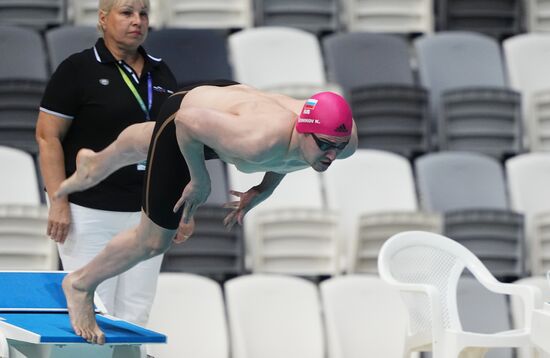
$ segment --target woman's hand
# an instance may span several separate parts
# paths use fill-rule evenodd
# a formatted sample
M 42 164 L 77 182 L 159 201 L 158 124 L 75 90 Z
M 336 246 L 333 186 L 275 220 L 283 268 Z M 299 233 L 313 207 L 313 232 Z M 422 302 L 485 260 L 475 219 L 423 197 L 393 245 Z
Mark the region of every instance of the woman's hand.
M 47 234 L 54 241 L 60 243 L 64 243 L 69 231 L 71 219 L 71 216 L 69 202 L 65 199 L 53 199 L 50 205 L 48 217 Z
M 183 205 L 183 209 L 182 222 L 185 224 L 189 223 L 190 218 L 192 218 L 197 208 L 205 202 L 210 194 L 211 188 L 210 180 L 203 180 L 196 182 L 191 180 L 184 189 L 180 198 L 175 205 L 172 212 L 177 212 Z

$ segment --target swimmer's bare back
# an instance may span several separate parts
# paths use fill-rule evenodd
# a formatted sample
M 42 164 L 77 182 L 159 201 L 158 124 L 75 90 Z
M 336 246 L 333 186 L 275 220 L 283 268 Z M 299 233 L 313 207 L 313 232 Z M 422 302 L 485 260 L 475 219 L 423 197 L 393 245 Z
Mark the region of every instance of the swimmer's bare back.
M 303 105 L 304 101 L 295 99 L 281 94 L 270 94 L 242 84 L 225 87 L 213 86 L 199 86 L 189 91 L 182 101 L 181 106 L 209 108 L 237 115 L 252 115 L 265 112 L 274 113 L 283 110 L 288 110 L 298 114 Z

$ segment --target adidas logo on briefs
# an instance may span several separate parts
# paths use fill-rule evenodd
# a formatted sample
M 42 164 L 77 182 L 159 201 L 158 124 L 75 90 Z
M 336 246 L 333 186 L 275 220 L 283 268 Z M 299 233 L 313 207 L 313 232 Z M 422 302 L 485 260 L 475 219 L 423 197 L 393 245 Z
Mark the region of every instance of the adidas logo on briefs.
M 340 132 L 347 133 L 348 131 L 348 129 L 344 126 L 346 125 L 342 124 L 336 128 L 335 131 L 336 132 Z

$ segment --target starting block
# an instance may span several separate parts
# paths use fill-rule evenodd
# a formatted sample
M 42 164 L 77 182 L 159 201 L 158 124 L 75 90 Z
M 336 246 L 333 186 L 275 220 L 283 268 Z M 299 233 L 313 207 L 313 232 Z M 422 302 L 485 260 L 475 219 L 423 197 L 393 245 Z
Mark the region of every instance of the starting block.
M 95 297 L 96 317 L 99 326 L 105 334 L 106 342 L 103 346 L 90 344 L 75 334 L 71 326 L 65 297 L 60 284 L 67 272 L 38 272 L 0 271 L 0 358 L 135 358 L 145 357 L 140 345 L 145 344 L 153 344 L 166 343 L 166 336 L 105 314 L 105 310 L 98 296 Z

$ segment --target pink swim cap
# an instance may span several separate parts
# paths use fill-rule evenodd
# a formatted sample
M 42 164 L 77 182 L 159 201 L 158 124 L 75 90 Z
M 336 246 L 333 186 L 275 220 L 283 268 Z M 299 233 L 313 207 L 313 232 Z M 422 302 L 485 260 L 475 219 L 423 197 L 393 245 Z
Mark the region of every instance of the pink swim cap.
M 343 137 L 351 135 L 352 131 L 352 112 L 346 100 L 341 96 L 332 92 L 321 92 L 314 95 L 306 101 L 302 109 L 296 125 L 296 130 L 301 133 L 310 133 L 323 134 L 331 136 Z

